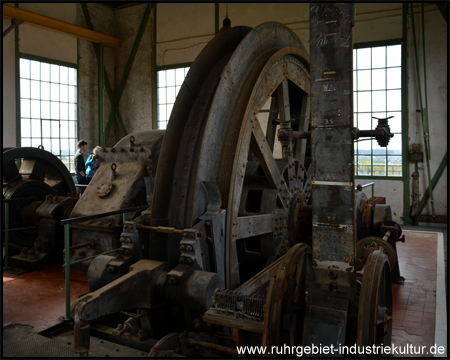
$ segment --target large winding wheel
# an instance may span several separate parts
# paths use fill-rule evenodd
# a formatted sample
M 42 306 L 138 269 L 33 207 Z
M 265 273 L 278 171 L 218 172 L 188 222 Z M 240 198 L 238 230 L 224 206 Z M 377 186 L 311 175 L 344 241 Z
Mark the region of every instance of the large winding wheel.
M 208 197 L 203 182 L 213 182 L 220 191 L 223 210 L 227 210 L 225 240 L 225 279 L 227 288 L 234 289 L 276 259 L 286 253 L 291 246 L 302 240 L 297 230 L 298 203 L 308 204 L 310 196 L 310 176 L 308 172 L 310 161 L 307 140 L 296 140 L 290 156 L 276 155 L 279 142 L 275 140 L 278 122 L 290 121 L 293 130 L 307 131 L 309 124 L 309 59 L 303 45 L 294 33 L 282 24 L 269 22 L 252 29 L 247 27 L 224 28 L 205 48 L 192 65 L 178 96 L 166 131 L 155 181 L 152 220 L 153 225 L 167 225 L 177 228 L 190 228 L 198 222 L 198 218 L 207 211 Z M 153 235 L 150 257 L 176 265 L 179 255 L 179 235 L 171 235 L 168 241 L 158 241 L 158 235 Z
M 47 195 L 62 196 L 75 192 L 75 185 L 68 169 L 56 156 L 49 152 L 39 148 L 27 147 L 21 148 L 3 148 L 3 155 L 2 169 L 3 181 L 3 195 L 5 199 L 21 199 L 34 197 L 34 200 L 22 200 L 11 202 L 9 206 L 9 225 L 10 229 L 17 228 L 29 227 L 37 224 L 34 213 L 35 208 L 42 203 Z M 12 249 L 16 249 L 13 254 L 24 247 L 32 248 L 38 234 L 38 228 L 16 231 L 12 231 L 9 236 L 10 245 Z M 20 169 L 17 168 L 16 161 L 22 159 Z

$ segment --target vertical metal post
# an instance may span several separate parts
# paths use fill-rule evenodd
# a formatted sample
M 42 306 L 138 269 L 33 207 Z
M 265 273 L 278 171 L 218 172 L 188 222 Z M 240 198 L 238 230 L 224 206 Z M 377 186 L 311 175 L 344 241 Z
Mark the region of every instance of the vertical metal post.
M 128 213 L 123 213 L 123 223 L 125 223 L 126 222 L 128 217 Z
M 64 238 L 65 260 L 65 270 L 64 268 L 65 274 L 65 317 L 62 318 L 62 320 L 71 320 L 72 318 L 70 315 L 70 231 L 69 224 L 64 225 Z
M 355 202 L 354 147 L 352 131 L 353 125 L 353 87 L 352 77 L 353 29 L 355 18 L 355 6 L 351 3 L 310 3 L 311 107 L 312 198 L 312 240 L 314 269 L 312 302 L 305 316 L 303 345 L 317 344 L 337 346 L 353 341 L 346 336 L 356 333 L 356 321 L 358 305 L 356 301 L 356 275 L 352 264 L 355 253 L 356 240 L 355 215 Z M 327 319 L 320 315 L 324 313 L 329 315 Z
M 104 44 L 100 43 L 98 47 L 99 51 L 98 62 L 98 114 L 99 120 L 98 118 L 99 134 L 99 145 L 103 147 L 107 146 L 106 145 L 105 132 L 105 108 L 104 85 L 104 78 L 105 80 L 104 73 L 105 75 L 104 68 Z
M 5 253 L 4 268 L 8 268 L 9 266 L 9 203 L 7 202 L 4 203 L 5 207 Z

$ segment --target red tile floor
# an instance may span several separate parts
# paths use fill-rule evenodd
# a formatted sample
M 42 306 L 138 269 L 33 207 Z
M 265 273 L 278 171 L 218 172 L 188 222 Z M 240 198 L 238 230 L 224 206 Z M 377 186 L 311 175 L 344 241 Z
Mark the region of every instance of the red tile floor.
M 405 232 L 406 244 L 398 243 L 398 253 L 401 274 L 405 279 L 405 285 L 393 285 L 393 331 L 392 342 L 396 345 L 432 346 L 434 342 L 436 279 L 436 253 L 437 241 L 435 236 L 430 236 L 425 233 L 409 233 Z M 53 265 L 45 268 L 17 276 L 3 273 L 3 323 L 12 322 L 34 326 L 34 331 L 39 332 L 59 323 L 61 317 L 65 315 L 65 295 L 64 278 L 60 265 Z M 86 273 L 71 271 L 71 302 L 88 291 Z
M 429 352 L 429 347 L 434 345 L 435 331 L 436 307 L 437 245 L 437 236 L 426 233 L 412 232 L 405 232 L 405 244 L 397 243 L 397 248 L 401 274 L 405 279 L 404 286 L 393 285 L 393 322 L 392 343 L 400 347 L 412 345 L 416 347 L 426 346 L 425 352 Z M 398 354 L 394 357 L 431 356 L 431 354 Z
M 33 332 L 40 332 L 50 327 L 60 323 L 60 318 L 65 315 L 65 283 L 63 274 L 61 264 L 55 264 L 41 269 L 19 275 L 14 275 L 3 272 L 3 323 L 17 323 L 25 325 L 30 325 L 34 327 Z M 71 271 L 71 303 L 81 295 L 89 292 L 86 273 L 75 271 Z

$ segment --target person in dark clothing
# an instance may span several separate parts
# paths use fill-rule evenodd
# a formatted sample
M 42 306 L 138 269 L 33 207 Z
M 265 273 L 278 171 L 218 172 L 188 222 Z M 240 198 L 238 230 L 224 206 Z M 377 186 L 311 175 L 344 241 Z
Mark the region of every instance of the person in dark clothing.
M 76 181 L 78 184 L 87 185 L 88 183 L 86 175 L 86 171 L 85 162 L 82 153 L 86 150 L 87 146 L 87 142 L 85 140 L 82 140 L 78 141 L 78 150 L 74 158 L 75 171 L 75 175 Z M 79 192 L 80 196 L 82 195 L 85 189 L 84 187 L 80 187 Z

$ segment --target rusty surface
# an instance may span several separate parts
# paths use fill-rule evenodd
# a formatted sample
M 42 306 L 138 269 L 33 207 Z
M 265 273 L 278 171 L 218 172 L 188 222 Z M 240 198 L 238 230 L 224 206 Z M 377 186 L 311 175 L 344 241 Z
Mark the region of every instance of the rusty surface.
M 380 204 L 386 204 L 386 198 L 384 197 L 372 197 L 367 200 L 367 204 L 372 205 L 372 207 L 375 207 L 375 205 Z

